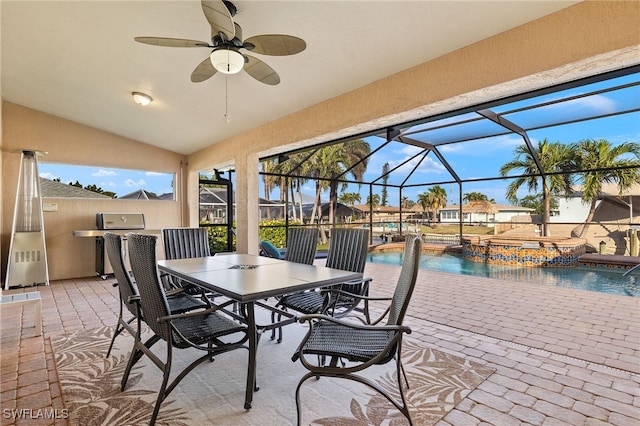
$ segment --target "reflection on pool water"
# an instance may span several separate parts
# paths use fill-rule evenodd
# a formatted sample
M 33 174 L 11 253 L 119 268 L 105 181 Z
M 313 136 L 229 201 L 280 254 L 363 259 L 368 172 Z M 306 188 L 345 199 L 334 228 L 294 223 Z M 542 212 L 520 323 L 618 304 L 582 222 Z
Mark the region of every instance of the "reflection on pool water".
M 543 268 L 515 267 L 496 265 L 491 265 L 481 262 L 470 261 L 450 254 L 434 254 L 422 253 L 420 268 L 443 272 L 471 275 L 513 281 L 527 282 L 552 286 L 593 291 L 604 293 L 636 297 L 640 297 L 640 275 L 630 274 L 623 278 L 623 272 L 577 267 L 555 268 Z M 368 262 L 401 265 L 402 261 L 402 252 L 375 252 L 368 255 Z

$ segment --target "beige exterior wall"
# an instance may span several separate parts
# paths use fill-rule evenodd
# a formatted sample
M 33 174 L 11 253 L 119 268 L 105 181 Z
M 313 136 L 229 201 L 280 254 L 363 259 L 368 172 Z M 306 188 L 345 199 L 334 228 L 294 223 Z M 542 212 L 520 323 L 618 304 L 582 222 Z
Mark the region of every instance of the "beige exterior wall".
M 71 164 L 121 168 L 174 173 L 180 183 L 181 165 L 187 159 L 181 155 L 85 126 L 4 101 L 2 110 L 3 121 L 2 188 L 2 282 L 5 278 L 21 153 L 25 149 L 49 152 L 40 161 Z M 96 229 L 95 217 L 97 212 L 144 212 L 147 229 L 159 229 L 163 227 L 180 226 L 182 222 L 181 202 L 175 201 L 153 201 L 47 198 L 43 201 L 57 204 L 57 212 L 44 212 L 44 223 L 49 272 L 51 280 L 95 275 L 95 239 L 74 237 L 72 230 Z
M 198 171 L 232 165 L 236 170 L 238 252 L 256 253 L 258 244 L 258 159 L 263 156 L 442 112 L 631 65 L 640 62 L 639 43 L 640 2 L 635 1 L 586 1 L 530 23 L 316 105 L 199 151 L 188 157 L 188 197 L 183 204 L 183 211 L 188 213 L 185 225 L 198 226 Z M 6 264 L 12 212 L 18 159 L 13 151 L 28 148 L 49 151 L 48 161 L 96 165 L 96 158 L 100 158 L 100 165 L 179 172 L 181 156 L 10 104 L 5 104 L 3 117 L 2 194 L 2 267 Z M 70 230 L 91 225 L 96 211 L 142 211 L 147 215 L 149 228 L 180 224 L 180 208 L 174 203 L 158 211 L 141 202 L 123 202 L 107 205 L 86 206 L 75 202 L 68 206 L 61 204 L 57 213 L 44 215 L 51 279 L 93 275 L 93 243 L 72 238 Z

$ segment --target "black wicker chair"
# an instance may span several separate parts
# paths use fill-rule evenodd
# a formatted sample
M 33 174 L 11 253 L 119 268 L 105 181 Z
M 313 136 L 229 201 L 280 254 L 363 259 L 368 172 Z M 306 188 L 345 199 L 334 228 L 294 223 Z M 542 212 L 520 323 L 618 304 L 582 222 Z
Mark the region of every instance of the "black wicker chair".
M 319 232 L 317 228 L 309 228 L 293 227 L 288 230 L 287 239 L 287 249 L 284 256 L 284 259 L 291 262 L 306 264 L 313 264 L 316 255 Z
M 118 319 L 106 356 L 109 357 L 116 337 L 126 329 L 135 339 L 137 331 L 130 325 L 136 318 L 141 315 L 140 306 L 135 298 L 139 295 L 134 282 L 126 267 L 124 250 L 121 236 L 117 234 L 106 232 L 104 236 L 105 244 L 109 261 L 112 266 L 116 280 L 113 286 L 117 286 L 119 291 L 120 307 Z M 211 307 L 207 300 L 201 300 L 185 293 L 178 289 L 177 291 L 171 292 L 167 295 L 167 300 L 169 304 L 169 308 L 172 313 L 181 313 L 196 309 Z M 124 319 L 124 306 L 133 315 L 128 321 Z
M 367 278 L 359 280 L 352 281 L 317 290 L 294 293 L 282 297 L 275 306 L 285 311 L 294 311 L 304 314 L 328 313 L 336 317 L 345 316 L 358 306 L 361 300 L 365 300 L 363 311 L 367 319 L 369 319 L 368 302 L 360 296 L 367 296 L 371 279 Z M 331 231 L 331 238 L 326 263 L 327 267 L 349 271 L 363 273 L 368 252 L 369 230 L 360 229 L 336 228 Z M 278 330 L 278 342 L 282 342 L 282 329 L 281 326 Z
M 208 309 L 180 314 L 172 314 L 169 310 L 157 267 L 156 252 L 156 236 L 131 233 L 127 234 L 129 253 L 133 274 L 139 289 L 139 302 L 147 324 L 154 334 L 146 343 L 142 344 L 140 326 L 138 330 L 138 336 L 122 379 L 121 388 L 124 392 L 131 369 L 143 355 L 147 355 L 163 373 L 163 380 L 159 390 L 150 424 L 154 425 L 162 402 L 187 374 L 204 361 L 211 359 L 216 355 L 240 348 L 247 348 L 244 344 L 248 339 L 247 327 L 241 322 L 242 318 L 224 309 L 231 301 Z M 174 348 L 182 349 L 193 348 L 206 352 L 190 364 L 169 383 L 173 352 Z M 164 362 L 150 350 L 151 345 L 160 340 L 166 341 L 167 354 Z
M 287 249 L 285 253 L 284 259 L 291 262 L 306 264 L 313 264 L 316 255 L 319 232 L 317 228 L 311 228 L 293 227 L 288 230 L 287 239 Z M 271 317 L 272 323 L 275 323 L 276 312 L 272 310 Z M 275 340 L 276 330 L 272 328 L 271 336 L 271 340 Z M 278 344 L 282 339 L 282 332 L 280 326 Z M 282 318 L 279 315 L 279 320 Z
M 302 377 L 296 388 L 296 404 L 299 426 L 301 419 L 300 390 L 303 383 L 310 378 L 323 376 L 328 377 L 350 379 L 364 384 L 380 393 L 388 400 L 413 424 L 406 402 L 402 384 L 401 375 L 408 388 L 409 384 L 401 363 L 402 338 L 405 333 L 410 333 L 411 329 L 403 324 L 404 317 L 415 286 L 421 251 L 421 242 L 418 236 L 408 237 L 405 245 L 404 258 L 401 273 L 390 305 L 385 314 L 372 324 L 360 324 L 318 314 L 301 316 L 300 322 L 308 322 L 310 328 L 292 358 L 295 363 L 299 358 L 303 366 L 310 371 Z M 371 380 L 355 374 L 373 365 L 387 363 L 396 359 L 396 372 L 400 397 L 400 401 Z M 386 325 L 378 325 L 385 317 Z M 328 364 L 324 362 L 326 358 L 330 358 Z M 316 365 L 311 359 L 318 360 Z
M 206 228 L 164 228 L 162 233 L 165 257 L 167 260 L 191 258 L 211 256 L 207 230 Z M 199 293 L 202 289 L 194 288 L 193 284 L 175 277 L 163 275 L 163 284 L 168 288 L 172 288 L 185 287 L 189 293 Z

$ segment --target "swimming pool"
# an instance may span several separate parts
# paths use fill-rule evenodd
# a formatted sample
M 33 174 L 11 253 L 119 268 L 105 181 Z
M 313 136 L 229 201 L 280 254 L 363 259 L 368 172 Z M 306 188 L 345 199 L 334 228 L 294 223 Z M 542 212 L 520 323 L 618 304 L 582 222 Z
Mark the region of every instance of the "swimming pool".
M 630 274 L 624 278 L 622 272 L 618 271 L 597 270 L 580 267 L 550 268 L 534 267 L 517 267 L 494 265 L 467 260 L 450 254 L 431 254 L 423 253 L 419 268 L 437 271 L 499 279 L 511 281 L 528 282 L 551 286 L 594 291 L 604 293 L 636 297 L 640 297 L 640 276 Z M 402 261 L 402 252 L 376 252 L 368 254 L 368 262 L 401 265 Z

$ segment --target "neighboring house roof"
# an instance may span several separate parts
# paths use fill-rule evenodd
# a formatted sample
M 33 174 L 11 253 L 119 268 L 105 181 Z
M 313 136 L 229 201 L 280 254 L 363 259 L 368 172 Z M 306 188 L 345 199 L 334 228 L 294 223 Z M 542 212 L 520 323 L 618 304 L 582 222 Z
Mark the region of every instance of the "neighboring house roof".
M 200 190 L 199 199 L 201 204 L 227 204 L 227 193 L 226 189 L 214 188 L 205 187 L 201 187 Z
M 60 198 L 93 198 L 110 199 L 110 196 L 91 191 L 78 187 L 44 178 L 40 177 L 40 184 L 42 195 L 43 197 Z
M 636 184 L 627 189 L 620 192 L 619 187 L 617 183 L 603 183 L 601 188 L 601 192 L 603 196 L 608 197 L 631 196 L 640 196 L 640 184 Z M 582 197 L 582 185 L 578 185 L 573 187 L 574 193 L 570 197 Z
M 491 203 L 495 208 L 497 212 L 504 212 L 508 211 L 517 212 L 533 212 L 535 209 L 520 206 L 516 206 L 496 203 Z M 444 207 L 439 210 L 441 211 L 445 210 L 449 211 L 456 210 L 456 211 L 460 209 L 460 205 L 450 205 Z M 465 207 L 472 203 L 468 203 L 463 205 L 463 212 L 467 213 L 466 212 Z
M 339 217 L 343 217 L 356 215 L 362 212 L 354 206 L 353 208 L 343 204 L 337 202 L 335 214 Z M 305 216 L 310 216 L 313 209 L 313 204 L 303 204 L 302 209 Z M 321 208 L 322 216 L 328 216 L 329 212 L 329 203 L 322 203 Z
M 400 211 L 399 207 L 391 206 L 376 206 L 372 209 L 374 213 L 399 213 Z M 362 212 L 369 213 L 370 209 L 369 205 L 365 204 L 362 204 L 358 205 L 354 205 L 353 208 Z M 404 210 L 402 211 L 406 211 L 408 210 Z
M 201 204 L 208 205 L 226 205 L 227 201 L 227 190 L 223 188 L 219 188 L 201 187 L 200 192 L 199 199 Z M 267 200 L 263 198 L 259 198 L 259 204 L 262 205 L 272 204 L 275 206 L 280 206 L 284 205 L 279 201 L 273 200 Z M 234 196 L 235 199 L 235 193 Z
M 497 206 L 489 201 L 484 201 L 481 200 L 477 201 L 471 201 L 463 205 L 462 206 L 462 213 L 476 213 L 495 214 L 499 212 L 499 210 Z
M 145 190 L 141 189 L 125 195 L 119 197 L 119 199 L 127 199 L 148 200 L 159 200 L 160 198 L 156 195 Z

